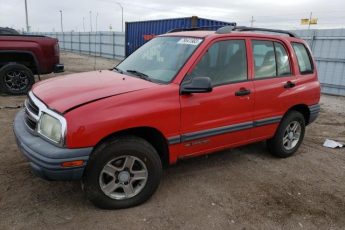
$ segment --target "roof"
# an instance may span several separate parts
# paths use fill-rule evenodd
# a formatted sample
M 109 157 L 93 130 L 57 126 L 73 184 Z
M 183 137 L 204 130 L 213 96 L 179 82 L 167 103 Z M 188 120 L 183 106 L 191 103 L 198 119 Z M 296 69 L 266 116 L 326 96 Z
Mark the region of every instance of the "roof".
M 267 32 L 249 31 L 234 31 L 227 33 L 223 33 L 219 34 L 215 32 L 217 31 L 211 30 L 194 30 L 190 31 L 174 32 L 165 34 L 162 36 L 178 36 L 197 37 L 202 38 L 214 36 L 216 37 L 221 36 L 229 36 L 254 37 L 261 37 L 265 38 L 270 37 L 282 38 L 286 39 L 293 38 L 289 36 L 290 35 L 271 32 Z

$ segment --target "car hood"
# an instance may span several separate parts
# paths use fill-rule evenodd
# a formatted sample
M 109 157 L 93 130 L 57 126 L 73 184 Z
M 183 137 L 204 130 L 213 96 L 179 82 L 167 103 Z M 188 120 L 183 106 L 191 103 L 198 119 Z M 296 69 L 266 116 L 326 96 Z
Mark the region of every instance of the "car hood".
M 141 79 L 125 75 L 112 71 L 106 70 L 96 71 L 67 75 L 59 77 L 55 77 L 38 83 L 34 85 L 32 92 L 51 109 L 56 111 L 62 113 L 85 104 L 104 98 L 117 95 L 150 88 L 159 85 L 142 79 Z

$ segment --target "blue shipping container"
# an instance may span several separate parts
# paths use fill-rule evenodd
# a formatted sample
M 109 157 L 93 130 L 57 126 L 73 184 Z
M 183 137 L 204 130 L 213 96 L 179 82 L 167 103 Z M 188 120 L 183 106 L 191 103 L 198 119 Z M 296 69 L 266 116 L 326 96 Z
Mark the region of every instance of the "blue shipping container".
M 204 27 L 210 27 L 215 30 L 222 26 L 231 25 L 236 25 L 236 23 L 225 22 L 208 19 L 200 18 L 196 16 L 191 17 L 170 19 L 144 21 L 130 22 L 126 22 L 126 48 L 125 52 L 126 56 L 130 55 L 132 53 L 142 45 L 149 40 L 158 35 L 163 34 L 173 29 L 183 28 Z

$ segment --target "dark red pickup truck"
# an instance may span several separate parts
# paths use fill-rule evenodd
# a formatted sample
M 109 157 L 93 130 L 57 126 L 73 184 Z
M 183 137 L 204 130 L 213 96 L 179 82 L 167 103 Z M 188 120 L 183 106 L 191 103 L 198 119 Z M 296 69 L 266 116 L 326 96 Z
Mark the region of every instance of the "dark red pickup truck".
M 28 35 L 0 34 L 0 91 L 11 94 L 26 94 L 34 83 L 34 75 L 47 74 L 53 72 L 62 72 L 64 69 L 64 65 L 60 63 L 58 39 L 42 36 Z

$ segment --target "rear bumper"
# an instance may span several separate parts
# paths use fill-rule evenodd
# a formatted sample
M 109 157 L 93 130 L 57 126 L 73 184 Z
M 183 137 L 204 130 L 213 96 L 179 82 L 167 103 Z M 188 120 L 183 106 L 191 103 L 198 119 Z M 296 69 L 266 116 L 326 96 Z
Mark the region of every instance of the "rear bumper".
M 316 105 L 307 106 L 309 107 L 310 115 L 308 124 L 309 124 L 315 121 L 317 118 L 319 114 L 320 110 L 320 105 L 318 104 L 314 104 Z
M 64 72 L 64 64 L 56 64 L 54 67 L 54 68 L 53 72 L 56 73 Z
M 36 136 L 29 132 L 24 122 L 24 109 L 23 111 L 18 112 L 14 121 L 14 132 L 18 146 L 23 155 L 27 158 L 30 163 L 31 168 L 34 174 L 42 178 L 49 180 L 76 180 L 81 179 L 90 154 L 93 148 L 83 148 L 75 149 L 61 148 L 49 143 L 38 136 Z M 76 160 L 82 160 L 85 162 L 81 167 L 65 168 L 61 166 L 62 162 L 75 161 Z

